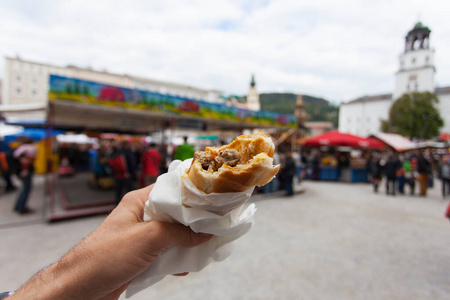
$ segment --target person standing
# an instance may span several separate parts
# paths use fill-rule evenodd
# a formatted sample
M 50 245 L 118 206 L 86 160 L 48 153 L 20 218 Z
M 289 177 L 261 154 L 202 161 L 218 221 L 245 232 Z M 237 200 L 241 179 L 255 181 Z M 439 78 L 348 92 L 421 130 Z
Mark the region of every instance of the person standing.
M 399 170 L 401 166 L 400 163 L 395 154 L 392 153 L 388 155 L 388 159 L 384 167 L 384 171 L 386 179 L 386 194 L 391 194 L 395 196 L 397 171 Z
M 417 167 L 419 186 L 419 192 L 420 196 L 426 196 L 428 185 L 429 178 L 428 176 L 431 166 L 429 161 L 424 157 L 423 153 L 419 152 L 419 153 L 417 161 Z
M 278 176 L 274 176 L 271 181 L 265 185 L 264 186 L 263 190 L 265 194 L 271 193 L 273 192 L 277 192 L 279 187 L 279 180 Z M 277 150 L 276 152 L 275 150 L 273 157 L 273 165 L 279 165 L 280 163 L 280 157 Z
M 132 168 L 132 161 L 130 161 L 123 146 L 124 145 L 119 142 L 113 144 L 112 151 L 108 159 L 108 164 L 112 171 L 114 177 L 115 185 L 115 202 L 117 206 L 124 195 L 124 194 L 132 190 L 133 190 L 133 180 L 130 171 Z
M 293 180 L 296 173 L 296 165 L 291 152 L 287 151 L 285 155 L 284 163 L 282 165 L 281 173 L 283 173 L 284 182 L 284 186 L 286 190 L 286 196 L 290 196 L 294 195 L 293 186 Z
M 403 164 L 403 168 L 405 171 L 405 175 L 406 183 L 409 187 L 410 191 L 410 195 L 414 195 L 415 191 L 415 183 L 416 175 L 415 177 L 416 169 L 416 165 L 415 158 L 409 157 L 411 158 L 405 159 L 405 160 Z
M 149 146 L 148 150 L 144 152 L 142 159 L 142 167 L 141 182 L 141 186 L 144 187 L 156 182 L 157 177 L 159 176 L 160 172 L 159 168 L 161 163 L 161 156 L 157 148 L 156 149 L 156 144 L 152 143 Z
M 184 139 L 184 143 L 176 148 L 174 155 L 174 159 L 183 161 L 190 158 L 193 158 L 195 151 L 194 146 L 189 144 L 188 143 L 188 137 L 186 136 L 182 139 Z
M 399 160 L 399 167 L 397 171 L 396 178 L 398 185 L 398 189 L 399 193 L 403 195 L 405 192 L 404 186 L 405 188 L 406 178 L 405 174 L 406 172 L 404 166 L 404 162 L 407 160 L 402 157 Z
M 19 139 L 20 145 L 14 150 L 13 155 L 14 158 L 19 161 L 20 165 L 20 170 L 18 176 L 22 182 L 22 186 L 15 204 L 14 210 L 20 214 L 32 213 L 33 211 L 27 207 L 27 203 L 29 198 L 29 195 L 32 189 L 32 180 L 34 172 L 34 162 L 36 158 L 37 154 L 37 148 L 33 144 L 33 140 L 28 137 L 20 137 Z
M 369 164 L 369 169 L 370 179 L 372 183 L 373 187 L 374 193 L 378 193 L 379 184 L 380 184 L 382 177 L 382 169 L 379 156 L 373 156 L 370 163 Z
M 449 159 L 450 159 L 449 155 L 444 155 L 441 159 L 439 167 L 439 172 L 441 180 L 442 186 L 442 199 L 445 199 L 446 196 L 450 194 L 450 163 Z

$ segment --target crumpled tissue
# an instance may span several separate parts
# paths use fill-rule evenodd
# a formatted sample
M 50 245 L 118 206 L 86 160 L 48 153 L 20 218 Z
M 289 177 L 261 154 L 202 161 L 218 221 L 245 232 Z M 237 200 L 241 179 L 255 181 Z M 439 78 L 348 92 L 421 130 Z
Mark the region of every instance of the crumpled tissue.
M 256 208 L 254 204 L 249 205 L 245 203 L 252 195 L 254 187 L 240 193 L 217 193 L 207 194 L 197 189 L 189 179 L 186 173 L 190 166 L 192 158 L 183 162 L 175 161 L 170 164 L 168 172 L 159 176 L 145 206 L 144 221 L 158 220 L 190 226 L 193 231 L 214 234 L 213 238 L 207 242 L 194 248 L 187 248 L 173 247 L 158 256 L 148 269 L 142 273 L 131 282 L 126 292 L 126 299 L 161 280 L 167 275 L 188 272 L 198 272 L 212 262 L 224 260 L 231 255 L 234 249 L 234 241 L 249 231 L 253 225 Z

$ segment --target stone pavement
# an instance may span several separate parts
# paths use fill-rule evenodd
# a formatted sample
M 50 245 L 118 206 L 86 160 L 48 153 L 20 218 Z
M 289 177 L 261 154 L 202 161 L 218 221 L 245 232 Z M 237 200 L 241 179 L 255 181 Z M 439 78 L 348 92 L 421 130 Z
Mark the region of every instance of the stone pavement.
M 249 233 L 237 241 L 236 250 L 227 260 L 210 265 L 200 272 L 183 277 L 169 276 L 152 287 L 136 295 L 133 299 L 347 299 L 447 299 L 450 292 L 450 223 L 443 215 L 448 202 L 440 199 L 440 182 L 436 182 L 427 197 L 411 196 L 387 196 L 382 193 L 374 194 L 369 184 L 360 184 L 306 181 L 300 185 L 305 192 L 288 198 L 279 193 L 272 195 L 256 195 L 250 200 L 256 203 L 255 225 Z M 37 186 L 29 205 L 38 211 L 34 215 L 18 216 L 11 211 L 15 196 L 0 194 L 0 234 L 2 238 L 0 245 L 0 291 L 15 289 L 34 273 L 57 259 L 91 232 L 104 219 L 103 215 L 52 223 L 44 222 L 41 191 Z

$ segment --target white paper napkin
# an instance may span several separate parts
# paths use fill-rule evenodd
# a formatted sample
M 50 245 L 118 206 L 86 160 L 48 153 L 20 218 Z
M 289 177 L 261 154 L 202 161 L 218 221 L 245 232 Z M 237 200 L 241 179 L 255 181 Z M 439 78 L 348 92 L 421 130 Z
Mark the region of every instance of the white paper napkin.
M 190 167 L 192 158 L 183 162 L 175 161 L 170 164 L 168 173 L 159 176 L 145 206 L 144 221 L 157 220 L 183 224 L 191 227 L 193 231 L 214 234 L 213 238 L 207 242 L 194 248 L 181 248 L 177 247 L 171 248 L 163 253 L 151 264 L 149 268 L 131 282 L 126 292 L 126 299 L 161 280 L 167 275 L 188 272 L 196 272 L 201 270 L 213 261 L 221 261 L 230 256 L 234 248 L 234 241 L 249 231 L 253 224 L 253 219 L 256 209 L 254 204 L 246 205 L 245 202 L 251 197 L 254 187 L 239 193 L 218 193 L 206 194 L 195 187 L 186 175 L 186 170 Z

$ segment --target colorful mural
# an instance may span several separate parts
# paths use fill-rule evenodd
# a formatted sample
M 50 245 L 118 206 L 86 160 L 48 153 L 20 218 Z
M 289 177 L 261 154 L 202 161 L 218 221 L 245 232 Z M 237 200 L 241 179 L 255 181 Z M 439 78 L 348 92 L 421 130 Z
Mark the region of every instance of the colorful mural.
M 131 89 L 71 78 L 53 75 L 50 75 L 49 82 L 50 87 L 49 92 L 49 100 L 66 100 L 75 101 L 88 104 L 97 104 L 109 106 L 117 106 L 129 108 L 156 111 L 185 116 L 225 120 L 281 127 L 297 127 L 297 120 L 294 115 L 281 114 L 267 111 L 251 111 L 230 106 L 176 96 L 135 89 Z

